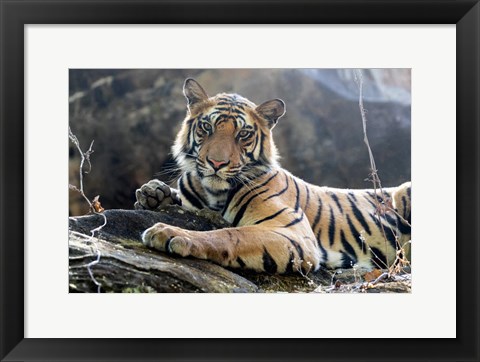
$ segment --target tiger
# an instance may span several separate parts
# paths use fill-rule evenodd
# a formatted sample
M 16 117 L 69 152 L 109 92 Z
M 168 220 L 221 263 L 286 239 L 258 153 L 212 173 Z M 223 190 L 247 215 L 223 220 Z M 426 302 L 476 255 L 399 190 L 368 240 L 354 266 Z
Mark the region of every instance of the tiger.
M 411 216 L 411 181 L 397 187 L 359 190 L 322 187 L 305 182 L 280 166 L 278 152 L 272 137 L 272 130 L 286 111 L 285 101 L 274 99 L 257 105 L 238 94 L 222 93 L 209 97 L 203 87 L 192 78 L 184 81 L 183 92 L 187 100 L 186 116 L 172 146 L 172 154 L 182 173 L 175 189 L 156 179 L 152 180 L 136 190 L 135 209 L 157 210 L 167 204 L 177 204 L 188 210 L 208 209 L 219 213 L 229 223 L 230 227 L 208 231 L 192 231 L 159 222 L 143 232 L 142 241 L 145 246 L 170 254 L 207 260 L 228 268 L 239 268 L 272 274 L 295 273 L 307 274 L 322 267 L 330 269 L 359 267 L 369 269 L 389 267 L 395 261 L 400 251 L 410 254 Z

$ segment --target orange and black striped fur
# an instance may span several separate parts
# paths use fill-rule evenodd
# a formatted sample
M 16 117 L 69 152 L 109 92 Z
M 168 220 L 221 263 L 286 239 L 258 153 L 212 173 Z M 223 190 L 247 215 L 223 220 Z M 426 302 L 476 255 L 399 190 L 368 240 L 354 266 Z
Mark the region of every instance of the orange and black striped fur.
M 207 259 L 224 266 L 276 273 L 295 271 L 304 273 L 316 270 L 322 265 L 331 268 L 359 266 L 369 268 L 384 268 L 393 263 L 400 248 L 410 244 L 410 183 L 380 191 L 339 189 L 312 185 L 294 176 L 279 166 L 271 131 L 285 111 L 285 103 L 277 98 L 257 106 L 239 95 L 222 93 L 210 98 L 196 81 L 187 78 L 184 87 L 184 93 L 188 101 L 188 112 L 173 148 L 174 156 L 183 173 L 178 182 L 178 190 L 164 190 L 165 184 L 155 180 L 144 186 L 163 191 L 162 195 L 172 194 L 187 209 L 211 209 L 219 212 L 233 227 L 211 231 L 190 231 L 160 223 L 146 230 L 143 235 L 144 245 L 178 255 Z M 137 208 L 153 208 L 146 201 L 144 188 L 137 190 Z

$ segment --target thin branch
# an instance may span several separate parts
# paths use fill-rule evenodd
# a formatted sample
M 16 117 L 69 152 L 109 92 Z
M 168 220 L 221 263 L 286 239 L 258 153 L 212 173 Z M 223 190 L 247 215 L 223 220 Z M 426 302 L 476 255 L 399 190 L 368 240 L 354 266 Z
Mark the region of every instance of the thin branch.
M 381 182 L 378 173 L 373 155 L 369 142 L 367 134 L 367 124 L 366 111 L 364 107 L 363 100 L 363 77 L 362 72 L 359 68 L 354 71 L 354 79 L 358 86 L 359 90 L 359 106 L 362 122 L 364 138 L 364 143 L 366 144 L 369 156 L 370 162 L 370 169 L 371 180 L 373 184 L 374 193 L 375 197 L 374 200 L 377 206 L 376 211 L 379 217 L 379 220 L 384 238 L 385 244 L 385 248 L 387 248 L 387 239 L 383 223 L 381 222 L 380 211 L 383 207 L 377 197 L 377 189 L 380 189 L 380 195 L 383 200 L 383 192 L 381 186 Z M 387 264 L 387 268 L 389 264 L 388 257 L 388 253 L 385 253 Z
M 80 146 L 78 139 L 71 130 L 70 125 L 68 129 L 69 133 L 69 137 L 72 142 L 77 148 L 80 154 L 81 158 L 79 169 L 79 189 L 75 186 L 70 184 L 69 188 L 76 191 L 80 193 L 83 198 L 84 198 L 89 205 L 91 213 L 95 211 L 91 202 L 85 194 L 84 192 L 83 177 L 84 173 L 88 174 L 91 170 L 90 155 L 94 152 L 92 148 L 94 141 L 91 142 L 89 149 L 85 152 L 83 152 Z M 88 171 L 83 171 L 84 163 L 87 162 L 89 169 Z
M 388 242 L 385 231 L 385 226 L 382 220 L 382 215 L 385 219 L 385 214 L 390 211 L 394 213 L 397 217 L 397 224 L 398 222 L 398 217 L 403 222 L 410 225 L 404 218 L 400 216 L 398 212 L 394 209 L 390 198 L 386 198 L 382 188 L 381 181 L 379 177 L 373 154 L 369 142 L 367 134 L 367 122 L 366 111 L 363 102 L 363 77 L 362 72 L 359 68 L 354 71 L 354 78 L 359 90 L 359 106 L 362 122 L 364 138 L 364 143 L 366 144 L 369 156 L 371 173 L 370 174 L 375 196 L 374 201 L 376 205 L 375 213 L 378 218 L 378 222 L 380 223 L 386 250 L 388 247 Z M 397 233 L 389 223 L 388 227 L 394 236 L 398 248 L 395 260 L 390 268 L 390 272 L 393 271 L 393 267 L 397 261 L 402 261 L 399 257 L 398 250 L 402 250 L 402 247 L 399 242 Z M 388 253 L 385 253 L 387 268 L 389 267 Z M 379 190 L 379 196 L 382 201 L 381 203 L 377 195 L 377 190 Z M 370 249 L 372 253 L 374 252 Z
M 69 125 L 69 137 L 72 142 L 77 148 L 80 154 L 81 158 L 79 169 L 79 187 L 69 184 L 69 188 L 80 193 L 89 205 L 90 212 L 99 215 L 103 216 L 103 224 L 91 230 L 90 229 L 91 235 L 87 242 L 92 244 L 96 255 L 96 259 L 86 265 L 90 278 L 97 287 L 97 292 L 100 293 L 102 285 L 96 279 L 93 274 L 92 267 L 99 263 L 101 258 L 101 253 L 95 241 L 95 233 L 99 231 L 107 224 L 107 220 L 105 214 L 96 210 L 103 210 L 104 209 L 99 209 L 96 203 L 98 203 L 98 196 L 94 198 L 94 203 L 91 202 L 84 192 L 83 173 L 88 174 L 91 170 L 91 166 L 90 157 L 93 152 L 93 147 L 94 141 L 92 141 L 87 151 L 83 152 L 77 137 L 74 135 Z M 88 171 L 83 170 L 86 161 L 88 165 Z

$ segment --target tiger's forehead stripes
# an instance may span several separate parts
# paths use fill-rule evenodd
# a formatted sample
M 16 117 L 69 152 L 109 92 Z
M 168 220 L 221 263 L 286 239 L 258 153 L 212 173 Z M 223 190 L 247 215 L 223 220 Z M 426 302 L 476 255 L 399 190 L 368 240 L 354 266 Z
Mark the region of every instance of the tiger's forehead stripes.
M 213 126 L 218 126 L 226 122 L 232 123 L 235 129 L 241 129 L 245 127 L 252 127 L 247 121 L 248 117 L 248 113 L 247 109 L 254 110 L 255 104 L 236 94 L 221 94 L 216 97 L 213 105 L 213 110 L 203 117 L 202 120 L 211 122 Z
M 242 128 L 243 124 L 241 120 L 231 115 L 220 114 L 215 120 L 214 123 L 216 127 L 218 127 L 226 123 L 230 123 L 233 125 L 234 129 L 241 128 Z
M 227 106 L 240 108 L 242 110 L 248 107 L 256 107 L 253 103 L 248 100 L 237 94 L 226 94 L 224 93 L 219 95 L 218 94 L 217 99 L 218 99 L 217 104 L 221 106 Z
M 236 117 L 241 118 L 244 122 L 246 119 L 246 109 L 255 109 L 255 104 L 240 96 L 236 94 L 222 94 L 217 96 L 217 100 L 215 108 L 216 111 L 225 112 L 232 114 Z

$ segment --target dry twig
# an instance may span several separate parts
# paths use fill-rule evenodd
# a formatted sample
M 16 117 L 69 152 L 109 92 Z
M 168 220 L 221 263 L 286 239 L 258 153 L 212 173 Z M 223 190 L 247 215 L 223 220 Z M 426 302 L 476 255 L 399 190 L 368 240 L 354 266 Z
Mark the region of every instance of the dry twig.
M 97 292 L 101 293 L 101 283 L 98 282 L 94 276 L 92 271 L 92 267 L 100 262 L 101 257 L 101 253 L 95 242 L 95 233 L 101 230 L 107 223 L 106 217 L 103 212 L 103 209 L 98 201 L 99 196 L 94 197 L 93 204 L 84 193 L 83 176 L 84 173 L 88 174 L 91 170 L 90 156 L 93 152 L 93 145 L 94 141 L 91 142 L 89 149 L 85 152 L 82 151 L 78 138 L 74 135 L 69 125 L 69 138 L 75 145 L 80 153 L 81 159 L 79 169 L 79 187 L 69 184 L 69 188 L 78 192 L 79 192 L 88 204 L 91 212 L 103 216 L 103 224 L 91 230 L 90 229 L 91 235 L 87 242 L 89 242 L 94 246 L 96 259 L 86 265 L 89 275 L 93 282 L 97 287 Z M 87 162 L 89 169 L 88 171 L 83 170 L 85 162 Z
M 362 72 L 359 68 L 354 71 L 354 77 L 359 89 L 359 107 L 362 121 L 364 138 L 364 143 L 366 144 L 370 161 L 370 178 L 373 184 L 374 193 L 375 197 L 376 209 L 375 213 L 381 226 L 385 244 L 385 249 L 387 249 L 388 241 L 384 227 L 387 226 L 395 237 L 397 248 L 396 257 L 394 262 L 390 265 L 388 258 L 388 253 L 385 253 L 387 265 L 383 266 L 389 269 L 389 273 L 393 274 L 396 270 L 395 265 L 399 264 L 404 265 L 406 259 L 401 255 L 405 255 L 399 242 L 397 232 L 393 229 L 391 225 L 384 225 L 382 220 L 388 212 L 393 212 L 397 217 L 397 224 L 398 222 L 398 217 L 407 224 L 409 225 L 407 221 L 403 219 L 393 207 L 391 199 L 384 193 L 378 173 L 373 154 L 369 142 L 367 134 L 367 122 L 366 111 L 363 102 L 363 77 Z M 376 265 L 381 269 L 383 269 L 383 267 Z M 369 246 L 370 251 L 373 252 Z

